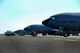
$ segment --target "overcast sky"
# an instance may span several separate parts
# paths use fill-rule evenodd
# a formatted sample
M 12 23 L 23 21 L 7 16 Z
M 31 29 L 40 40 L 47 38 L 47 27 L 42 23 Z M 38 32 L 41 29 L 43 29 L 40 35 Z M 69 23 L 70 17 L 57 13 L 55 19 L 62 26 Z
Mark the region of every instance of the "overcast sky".
M 14 31 L 20 29 L 22 29 L 28 26 L 28 25 L 35 24 L 41 24 L 42 21 L 48 18 L 52 15 L 65 12 L 80 12 L 80 3 L 79 5 L 80 1 L 78 0 L 0 0 L 0 33 L 3 33 L 8 30 Z

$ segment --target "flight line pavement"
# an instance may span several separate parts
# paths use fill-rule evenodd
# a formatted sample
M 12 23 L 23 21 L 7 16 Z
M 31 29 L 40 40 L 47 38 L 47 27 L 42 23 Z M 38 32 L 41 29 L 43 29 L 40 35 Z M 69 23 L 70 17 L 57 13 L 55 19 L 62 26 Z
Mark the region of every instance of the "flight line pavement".
M 10 37 L 6 36 L 8 37 L 4 36 L 0 36 L 0 53 L 80 53 L 80 37 L 75 36 L 77 37 L 72 36 L 68 37 L 54 36 L 38 36 L 34 37 L 30 36 L 12 36 Z

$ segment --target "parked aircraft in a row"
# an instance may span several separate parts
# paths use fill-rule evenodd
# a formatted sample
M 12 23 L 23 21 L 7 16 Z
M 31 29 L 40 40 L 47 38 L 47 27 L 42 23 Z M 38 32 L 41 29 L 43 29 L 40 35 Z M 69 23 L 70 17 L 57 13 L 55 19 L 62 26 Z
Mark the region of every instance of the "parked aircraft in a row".
M 16 34 L 20 36 L 28 35 L 32 35 L 34 37 L 38 35 L 38 34 L 42 34 L 43 36 L 50 35 L 54 35 L 56 31 L 56 30 L 53 29 L 45 26 L 44 25 L 36 24 L 34 25 L 30 25 L 26 27 L 22 30 L 17 30 L 13 32 L 9 31 L 8 31 L 4 34 L 7 36 L 13 36 L 14 35 L 15 37 Z M 56 32 L 56 34 L 57 34 L 57 33 Z
M 26 27 L 22 30 L 13 31 L 15 32 L 13 33 L 8 31 L 8 32 L 5 33 L 7 37 L 9 35 L 14 35 L 14 33 L 15 33 L 21 36 L 27 35 L 25 34 L 32 35 L 34 37 L 38 35 L 38 34 L 42 34 L 44 36 L 45 35 L 46 37 L 47 33 L 49 35 L 55 35 L 53 34 L 57 35 L 55 34 L 66 37 L 69 36 L 71 35 L 69 34 L 79 34 L 80 30 L 80 13 L 61 13 L 59 14 L 55 14 L 57 15 L 49 16 L 51 17 L 43 21 L 42 22 L 43 25 L 37 25 L 39 24 L 34 25 L 30 25 Z

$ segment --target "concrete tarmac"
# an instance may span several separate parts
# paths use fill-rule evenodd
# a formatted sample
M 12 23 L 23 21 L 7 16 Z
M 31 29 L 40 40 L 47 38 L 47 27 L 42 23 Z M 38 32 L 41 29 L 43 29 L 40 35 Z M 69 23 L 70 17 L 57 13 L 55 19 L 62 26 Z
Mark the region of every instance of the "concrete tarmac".
M 48 36 L 39 36 L 35 37 L 29 36 L 15 36 L 7 37 L 9 36 L 5 37 L 7 36 L 1 36 L 0 39 L 0 53 L 80 53 L 80 38 L 74 38 L 70 37 L 68 38 L 62 37 Z M 74 41 L 75 40 L 77 41 Z

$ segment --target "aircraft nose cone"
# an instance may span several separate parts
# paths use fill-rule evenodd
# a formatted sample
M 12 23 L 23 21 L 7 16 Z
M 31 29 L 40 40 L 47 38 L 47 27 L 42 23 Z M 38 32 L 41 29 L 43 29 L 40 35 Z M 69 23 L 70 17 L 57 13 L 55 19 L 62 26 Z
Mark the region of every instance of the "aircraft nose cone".
M 47 26 L 50 20 L 51 19 L 46 19 L 48 20 L 45 20 L 41 23 L 46 26 Z

